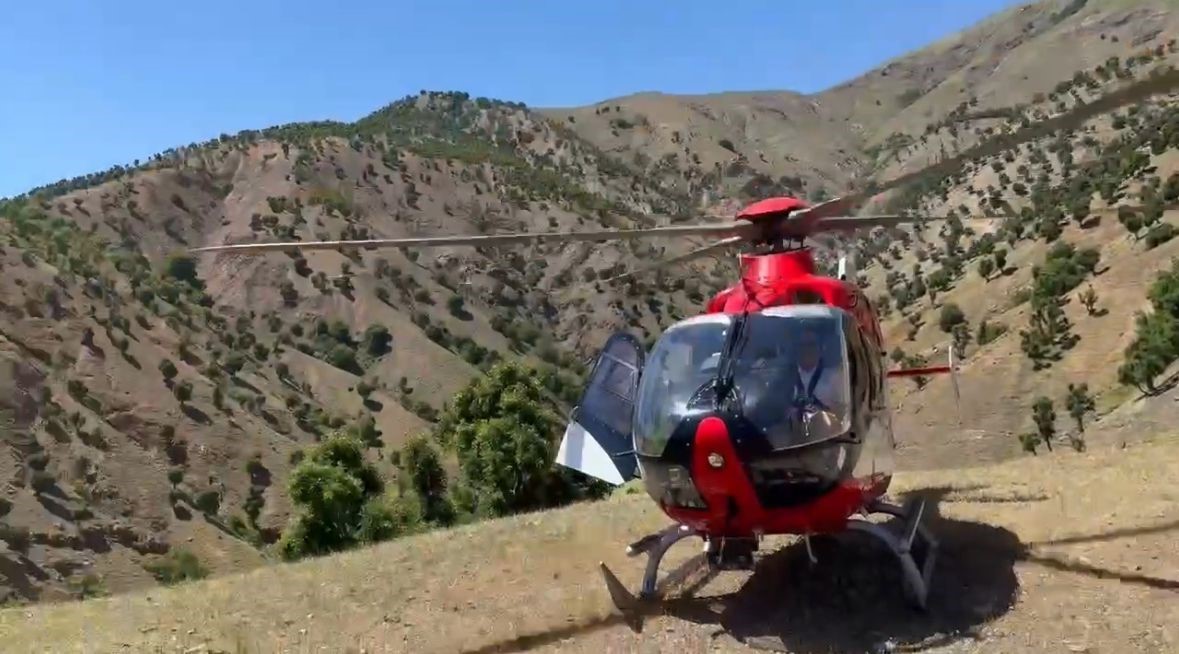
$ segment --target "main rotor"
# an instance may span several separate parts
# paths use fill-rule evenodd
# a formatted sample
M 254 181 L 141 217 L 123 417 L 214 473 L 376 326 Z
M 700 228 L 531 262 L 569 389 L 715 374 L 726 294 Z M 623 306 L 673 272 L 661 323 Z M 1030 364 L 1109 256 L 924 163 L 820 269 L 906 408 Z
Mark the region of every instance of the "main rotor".
M 703 222 L 650 228 L 561 232 L 533 232 L 354 240 L 299 241 L 227 244 L 191 249 L 193 253 L 224 252 L 243 254 L 259 254 L 277 251 L 290 252 L 327 250 L 349 251 L 385 248 L 473 246 L 477 247 L 550 243 L 597 242 L 658 238 L 712 237 L 711 242 L 686 253 L 606 279 L 610 281 L 634 277 L 647 272 L 714 255 L 730 247 L 778 250 L 787 244 L 800 248 L 807 237 L 824 232 L 846 232 L 875 227 L 895 227 L 902 224 L 946 219 L 946 216 L 915 216 L 895 214 L 858 216 L 846 215 L 849 210 L 869 197 L 870 193 L 860 193 L 810 205 L 802 200 L 787 196 L 767 198 L 746 206 L 730 222 Z

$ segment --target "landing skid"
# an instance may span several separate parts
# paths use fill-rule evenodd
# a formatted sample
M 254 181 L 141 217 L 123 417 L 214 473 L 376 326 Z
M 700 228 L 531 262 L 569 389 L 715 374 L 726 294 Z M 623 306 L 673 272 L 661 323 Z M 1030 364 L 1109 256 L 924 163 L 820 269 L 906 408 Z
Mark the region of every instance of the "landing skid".
M 938 544 L 929 531 L 921 522 L 925 506 L 923 500 L 916 500 L 903 507 L 877 500 L 867 508 L 866 514 L 881 513 L 893 516 L 902 521 L 903 529 L 899 535 L 883 525 L 860 518 L 853 518 L 848 521 L 847 527 L 873 536 L 884 543 L 897 558 L 901 566 L 903 578 L 902 588 L 905 599 L 914 607 L 921 610 L 926 609 Z
M 753 567 L 753 553 L 757 548 L 757 539 L 708 539 L 701 533 L 687 526 L 677 524 L 638 540 L 627 547 L 627 556 L 634 557 L 645 553 L 648 557 L 641 588 L 637 597 L 628 590 L 603 562 L 599 566 L 614 604 L 624 613 L 631 614 L 642 604 L 658 598 L 659 567 L 667 551 L 681 540 L 695 536 L 705 538 L 705 556 L 711 570 L 747 570 Z M 879 500 L 868 506 L 865 514 L 881 513 L 893 516 L 902 521 L 903 529 L 898 535 L 884 525 L 861 518 L 848 519 L 847 528 L 874 536 L 888 547 L 898 559 L 902 569 L 904 598 L 914 607 L 925 610 L 938 546 L 928 529 L 922 523 L 924 501 L 917 500 L 902 508 Z M 669 578 L 684 571 L 668 574 Z

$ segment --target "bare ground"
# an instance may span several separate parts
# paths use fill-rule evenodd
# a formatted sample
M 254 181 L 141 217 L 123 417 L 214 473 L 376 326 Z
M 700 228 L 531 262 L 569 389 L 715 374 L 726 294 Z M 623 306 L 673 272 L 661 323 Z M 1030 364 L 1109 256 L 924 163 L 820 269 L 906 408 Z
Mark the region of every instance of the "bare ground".
M 624 557 L 623 544 L 667 521 L 641 496 L 628 496 L 554 512 L 521 516 L 412 538 L 330 558 L 264 568 L 184 586 L 101 599 L 0 610 L 0 634 L 6 652 L 132 651 L 343 652 L 675 651 L 680 652 L 774 650 L 806 653 L 880 651 L 992 652 L 1173 652 L 1179 647 L 1179 550 L 1174 539 L 1179 526 L 1177 444 L 1170 435 L 1129 447 L 1031 456 L 994 467 L 902 473 L 894 487 L 896 496 L 919 492 L 936 507 L 931 526 L 943 546 L 927 615 L 904 608 L 894 562 L 873 544 L 849 539 L 815 543 L 819 564 L 810 566 L 801 542 L 767 541 L 754 573 L 724 573 L 690 593 L 681 585 L 634 632 L 612 606 L 595 566 L 602 558 L 630 586 L 637 584 L 642 562 Z M 669 557 L 668 568 L 691 557 L 693 546 L 684 543 Z

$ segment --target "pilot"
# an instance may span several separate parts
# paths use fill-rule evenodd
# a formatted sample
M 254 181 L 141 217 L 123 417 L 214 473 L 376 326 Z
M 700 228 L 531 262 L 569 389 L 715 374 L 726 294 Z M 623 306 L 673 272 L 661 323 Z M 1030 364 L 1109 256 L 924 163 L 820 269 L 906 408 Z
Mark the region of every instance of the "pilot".
M 824 360 L 819 337 L 815 331 L 808 329 L 801 333 L 797 350 L 797 365 L 798 375 L 795 399 L 805 405 L 815 405 L 823 411 L 842 412 L 844 382 L 841 371 L 836 360 Z

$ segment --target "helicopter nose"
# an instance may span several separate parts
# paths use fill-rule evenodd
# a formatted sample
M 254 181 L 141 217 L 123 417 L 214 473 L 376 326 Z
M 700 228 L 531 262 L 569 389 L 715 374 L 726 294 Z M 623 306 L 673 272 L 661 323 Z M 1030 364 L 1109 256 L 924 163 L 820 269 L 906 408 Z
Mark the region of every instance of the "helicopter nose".
M 693 475 L 700 493 L 709 506 L 727 506 L 733 499 L 739 505 L 753 498 L 745 497 L 746 491 L 753 493 L 748 484 L 725 422 L 720 417 L 708 417 L 701 421 L 697 427 L 693 448 Z

